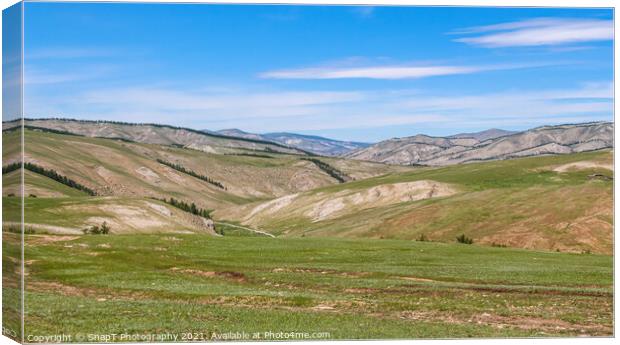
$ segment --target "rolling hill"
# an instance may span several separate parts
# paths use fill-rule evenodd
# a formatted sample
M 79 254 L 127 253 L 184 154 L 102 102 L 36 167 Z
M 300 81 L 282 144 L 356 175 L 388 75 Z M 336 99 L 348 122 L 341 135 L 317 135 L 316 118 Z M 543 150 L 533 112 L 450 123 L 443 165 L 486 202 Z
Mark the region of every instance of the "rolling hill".
M 224 154 L 207 153 L 203 151 L 160 144 L 146 144 L 115 139 L 110 139 L 51 132 L 44 130 L 29 128 L 25 130 L 25 161 L 47 170 L 52 170 L 94 191 L 101 201 L 91 204 L 126 205 L 117 207 L 92 207 L 91 217 L 74 217 L 74 224 L 58 224 L 52 217 L 44 224 L 77 229 L 96 224 L 91 219 L 118 224 L 114 228 L 135 229 L 127 216 L 123 214 L 123 209 L 139 208 L 146 209 L 148 214 L 155 214 L 148 205 L 160 202 L 154 199 L 172 198 L 196 205 L 205 209 L 216 209 L 241 205 L 259 200 L 266 200 L 340 182 L 311 161 L 303 160 L 306 156 L 294 154 L 260 153 L 245 149 L 230 149 Z M 62 184 L 48 177 L 25 170 L 25 194 L 30 205 L 51 214 L 72 213 L 57 205 L 73 200 L 90 200 L 86 193 Z M 320 158 L 322 162 L 346 175 L 350 179 L 360 179 L 411 169 L 377 163 L 345 160 L 336 158 Z M 11 143 L 19 138 L 19 132 L 7 129 L 3 133 L 3 166 L 19 160 L 20 151 L 12 148 Z M 3 196 L 9 199 L 19 194 L 19 170 L 3 174 Z M 202 224 L 193 227 L 191 222 L 181 226 L 173 222 L 168 224 L 170 231 L 187 231 L 188 227 L 196 231 L 202 231 Z M 173 207 L 164 205 L 170 212 L 166 211 L 172 218 L 175 213 Z M 160 231 L 163 226 L 153 228 L 147 226 L 145 231 Z
M 344 156 L 348 158 L 380 162 L 392 164 L 441 166 L 480 161 L 497 160 L 540 155 L 575 153 L 613 147 L 613 123 L 603 122 L 581 124 L 537 127 L 523 132 L 503 135 L 507 133 L 497 131 L 483 132 L 479 135 L 465 134 L 449 137 L 433 137 L 425 135 L 418 135 L 410 137 L 392 139 L 378 143 L 369 147 L 351 152 Z
M 28 127 L 49 129 L 53 131 L 70 133 L 81 136 L 117 139 L 142 143 L 180 146 L 212 153 L 226 153 L 239 149 L 297 154 L 305 155 L 307 153 L 297 149 L 270 141 L 233 137 L 185 128 L 156 124 L 138 124 L 104 121 L 95 121 L 64 119 L 24 119 L 24 125 Z M 3 122 L 3 130 L 15 126 L 17 122 Z
M 564 251 L 592 251 L 606 253 L 612 253 L 613 209 L 612 155 L 609 150 L 585 153 L 526 158 L 434 168 L 419 168 L 411 172 L 399 173 L 315 189 L 282 197 L 269 201 L 216 211 L 215 215 L 220 218 L 235 219 L 248 226 L 263 229 L 282 236 L 299 236 L 389 238 L 415 240 L 423 237 L 433 241 L 449 242 L 462 233 L 481 244 Z
M 33 124 L 73 123 L 73 121 L 29 123 L 25 131 L 26 161 L 48 171 L 53 170 L 76 184 L 93 191 L 95 197 L 30 170 L 25 171 L 25 186 L 27 205 L 38 212 L 56 217 L 40 218 L 29 223 L 75 230 L 106 221 L 113 226 L 114 232 L 139 231 L 131 219 L 160 219 L 162 224 L 143 227 L 145 232 L 205 232 L 204 223 L 191 221 L 175 223 L 172 219 L 180 210 L 160 200 L 173 198 L 212 212 L 216 227 L 233 231 L 263 231 L 278 236 L 336 237 L 416 240 L 424 237 L 433 241 L 452 242 L 457 235 L 464 234 L 480 244 L 563 251 L 611 253 L 612 244 L 612 156 L 610 150 L 519 158 L 437 167 L 413 167 L 334 157 L 311 157 L 294 152 L 287 153 L 230 146 L 215 146 L 215 152 L 192 149 L 192 143 L 181 147 L 167 140 L 163 143 L 145 143 L 116 138 L 101 138 L 93 132 L 81 135 L 65 132 L 69 127 L 41 129 Z M 488 139 L 477 147 L 482 150 L 551 140 L 569 143 L 578 135 L 588 139 L 572 146 L 595 149 L 600 142 L 605 143 L 609 123 L 550 127 Z M 19 159 L 19 151 L 7 145 L 17 139 L 18 132 L 8 129 L 2 134 L 6 149 L 3 154 L 4 166 Z M 11 205 L 12 195 L 18 195 L 19 177 L 17 170 L 3 175 L 4 195 Z M 415 140 L 435 145 L 467 144 L 478 140 L 472 137 L 452 138 L 435 138 L 420 136 Z M 189 220 L 201 218 L 189 213 Z M 121 125 L 130 129 L 141 125 Z M 71 216 L 64 219 L 61 215 L 68 212 Z M 141 141 L 150 141 L 151 135 Z

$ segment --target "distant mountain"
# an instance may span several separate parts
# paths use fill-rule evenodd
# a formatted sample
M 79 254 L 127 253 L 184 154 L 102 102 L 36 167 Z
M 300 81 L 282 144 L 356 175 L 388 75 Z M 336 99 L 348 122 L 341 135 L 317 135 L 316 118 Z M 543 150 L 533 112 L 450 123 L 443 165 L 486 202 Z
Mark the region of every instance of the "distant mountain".
M 450 136 L 447 138 L 473 138 L 481 142 L 486 140 L 493 139 L 504 136 L 514 134 L 519 132 L 499 129 L 490 129 L 479 132 L 469 133 L 462 133 Z
M 354 150 L 365 148 L 372 144 L 366 143 L 335 140 L 318 136 L 304 135 L 284 132 L 260 134 L 249 133 L 238 129 L 226 129 L 215 132 L 216 133 L 229 136 L 243 138 L 261 140 L 274 142 L 291 147 L 321 155 L 332 156 L 338 156 L 343 155 Z
M 437 166 L 479 161 L 503 159 L 550 154 L 558 154 L 588 151 L 613 147 L 613 123 L 607 122 L 593 122 L 595 123 L 574 124 L 540 127 L 525 131 L 506 135 L 505 131 L 495 129 L 483 132 L 467 134 L 461 134 L 449 137 L 433 137 L 425 135 L 418 135 L 410 137 L 392 139 L 380 142 L 369 147 L 351 152 L 344 157 L 348 158 L 394 164 L 409 165 L 416 164 Z
M 243 138 L 261 140 L 265 140 L 267 139 L 258 134 L 250 133 L 243 131 L 239 129 L 223 129 L 225 130 L 221 130 L 213 132 L 208 130 L 203 130 L 206 132 L 215 133 L 232 137 L 236 137 Z
M 140 124 L 106 121 L 94 121 L 67 119 L 25 119 L 24 124 L 29 127 L 61 132 L 66 132 L 83 136 L 117 139 L 142 143 L 172 145 L 185 147 L 212 153 L 228 153 L 239 149 L 246 150 L 275 152 L 306 155 L 308 152 L 272 141 L 223 135 L 219 133 L 207 132 L 186 128 L 157 124 Z M 3 129 L 16 125 L 17 121 L 3 123 Z

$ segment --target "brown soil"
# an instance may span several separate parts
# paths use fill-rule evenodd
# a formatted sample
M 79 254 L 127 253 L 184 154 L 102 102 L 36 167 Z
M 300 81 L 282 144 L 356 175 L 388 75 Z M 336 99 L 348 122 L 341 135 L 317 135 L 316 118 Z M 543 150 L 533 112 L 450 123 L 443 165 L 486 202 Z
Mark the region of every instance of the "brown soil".
M 174 272 L 178 272 L 195 276 L 212 278 L 210 277 L 220 277 L 239 282 L 247 282 L 247 277 L 243 273 L 231 271 L 224 271 L 220 272 L 212 271 L 205 271 L 194 269 L 182 269 L 175 267 L 169 269 Z

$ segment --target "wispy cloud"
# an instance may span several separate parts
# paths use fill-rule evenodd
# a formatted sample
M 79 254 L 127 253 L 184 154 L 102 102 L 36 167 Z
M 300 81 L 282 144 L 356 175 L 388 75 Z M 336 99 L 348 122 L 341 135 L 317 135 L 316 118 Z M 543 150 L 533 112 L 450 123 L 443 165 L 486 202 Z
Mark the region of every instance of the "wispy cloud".
M 282 131 L 309 131 L 342 130 L 356 128 L 384 128 L 392 126 L 413 126 L 421 128 L 452 128 L 456 126 L 464 128 L 480 128 L 503 127 L 509 124 L 530 127 L 540 124 L 561 123 L 569 119 L 573 122 L 579 122 L 612 118 L 613 102 L 612 83 L 607 82 L 585 84 L 580 87 L 563 89 L 521 90 L 463 95 L 429 93 L 418 90 L 383 91 L 379 90 L 355 91 L 261 91 L 256 89 L 232 88 L 205 89 L 195 88 L 185 90 L 173 87 L 134 87 L 93 90 L 64 95 L 60 97 L 47 94 L 29 94 L 26 104 L 26 113 L 30 115 L 75 117 L 88 119 L 131 120 L 137 122 L 161 122 L 197 128 L 218 129 L 234 127 L 257 132 Z M 391 136 L 390 131 L 383 131 L 385 137 Z
M 269 71 L 259 74 L 259 77 L 267 79 L 353 79 L 357 78 L 374 79 L 415 79 L 439 76 L 466 74 L 496 70 L 502 70 L 535 67 L 541 66 L 547 64 L 515 64 L 511 65 L 468 66 L 443 65 L 425 66 L 393 65 L 385 65 L 358 67 L 338 66 L 334 67 L 330 66 L 293 69 Z
M 32 65 L 27 64 L 24 71 L 24 83 L 26 86 L 31 86 L 45 84 L 57 84 L 97 79 L 109 75 L 109 73 L 118 69 L 116 66 L 104 64 L 93 64 L 86 66 L 82 66 L 75 68 L 65 68 L 62 70 L 51 71 L 49 68 L 45 69 Z
M 542 123 L 561 123 L 563 118 L 571 118 L 578 122 L 602 119 L 611 120 L 613 108 L 613 87 L 611 83 L 587 83 L 578 88 L 566 89 L 538 90 L 516 90 L 474 95 L 418 97 L 406 100 L 401 104 L 401 108 L 417 112 L 435 112 L 450 117 L 452 126 L 460 122 L 469 127 L 470 123 L 485 124 L 489 127 L 501 127 L 505 121 L 522 125 L 530 125 Z
M 609 40 L 613 39 L 613 21 L 597 19 L 543 18 L 537 18 L 520 21 L 468 28 L 457 30 L 451 33 L 462 35 L 476 34 L 472 36 L 455 39 L 455 41 L 489 48 L 558 45 Z

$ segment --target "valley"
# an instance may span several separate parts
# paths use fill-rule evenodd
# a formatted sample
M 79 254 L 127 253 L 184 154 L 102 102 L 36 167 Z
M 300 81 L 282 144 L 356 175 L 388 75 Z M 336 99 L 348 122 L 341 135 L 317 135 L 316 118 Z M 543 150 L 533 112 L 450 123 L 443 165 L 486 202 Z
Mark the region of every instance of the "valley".
M 163 219 L 157 226 L 146 226 L 137 232 L 187 231 L 200 233 L 206 230 L 200 219 L 179 225 L 165 218 L 178 218 L 179 211 L 160 200 L 173 198 L 209 211 L 214 220 L 285 237 L 305 236 L 417 240 L 422 237 L 432 241 L 453 242 L 456 236 L 465 234 L 478 244 L 558 251 L 612 253 L 612 151 L 603 149 L 589 152 L 531 157 L 437 167 L 405 166 L 331 157 L 250 151 L 246 148 L 231 148 L 226 144 L 226 153 L 212 153 L 186 147 L 56 133 L 37 129 L 25 129 L 25 161 L 55 172 L 94 191 L 95 197 L 28 170 L 25 174 L 25 191 L 27 207 L 47 216 L 26 223 L 63 227 L 75 230 L 106 221 L 112 225 L 112 234 L 136 231 L 136 225 L 128 223 L 136 216 Z M 16 194 L 19 170 L 4 175 L 4 196 Z M 80 217 L 65 217 L 68 201 L 82 205 L 79 212 L 70 212 Z M 6 151 L 4 164 L 17 160 L 18 152 Z M 4 132 L 7 143 L 19 133 L 11 130 Z M 166 210 L 158 213 L 153 204 Z M 596 174 L 609 179 L 588 177 Z
M 312 154 L 289 146 L 224 137 L 205 137 L 198 146 L 182 138 L 202 135 L 168 127 L 95 123 L 32 121 L 25 129 L 24 209 L 27 334 L 46 334 L 59 327 L 58 315 L 62 315 L 63 329 L 70 334 L 78 332 L 206 332 L 209 337 L 228 332 L 289 332 L 300 328 L 329 333 L 329 339 L 375 338 L 501 337 L 587 335 L 600 336 L 612 334 L 613 275 L 613 150 L 608 148 L 437 166 L 398 164 Z M 21 171 L 10 166 L 21 158 L 15 144 L 21 132 L 6 125 L 3 134 L 3 221 L 5 296 L 9 298 L 18 292 Z M 91 229 L 105 226 L 110 233 L 94 235 Z M 460 235 L 474 244 L 457 243 Z M 16 313 L 7 306 L 4 313 Z

